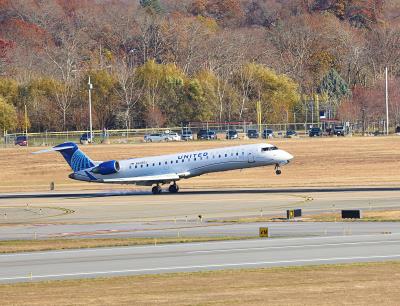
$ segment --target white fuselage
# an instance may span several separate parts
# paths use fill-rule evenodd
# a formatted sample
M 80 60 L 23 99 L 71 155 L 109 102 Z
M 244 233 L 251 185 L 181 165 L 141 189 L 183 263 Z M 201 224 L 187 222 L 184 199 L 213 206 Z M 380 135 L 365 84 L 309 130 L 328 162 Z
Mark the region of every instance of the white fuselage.
M 202 150 L 184 153 L 147 157 L 135 158 L 119 161 L 120 170 L 116 173 L 105 175 L 94 173 L 88 173 L 91 169 L 75 172 L 73 178 L 78 180 L 117 183 L 130 183 L 129 178 L 154 176 L 159 177 L 173 173 L 177 175 L 178 179 L 194 177 L 207 173 L 225 171 L 239 169 L 272 165 L 280 166 L 288 163 L 294 156 L 269 144 L 253 144 Z M 148 185 L 148 182 L 134 182 L 138 185 Z M 127 179 L 125 182 L 116 180 Z M 162 178 L 159 182 L 163 183 Z M 173 181 L 169 179 L 165 181 Z

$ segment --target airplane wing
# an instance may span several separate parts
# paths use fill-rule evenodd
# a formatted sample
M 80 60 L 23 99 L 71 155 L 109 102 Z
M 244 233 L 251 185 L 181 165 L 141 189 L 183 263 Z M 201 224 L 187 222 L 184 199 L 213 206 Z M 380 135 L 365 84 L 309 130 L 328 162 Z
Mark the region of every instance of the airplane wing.
M 165 183 L 173 181 L 177 181 L 181 178 L 180 177 L 179 175 L 175 173 L 170 173 L 172 174 L 164 174 L 148 176 L 134 177 L 119 178 L 105 179 L 101 180 L 105 183 L 135 184 L 140 185 L 150 185 L 154 183 Z

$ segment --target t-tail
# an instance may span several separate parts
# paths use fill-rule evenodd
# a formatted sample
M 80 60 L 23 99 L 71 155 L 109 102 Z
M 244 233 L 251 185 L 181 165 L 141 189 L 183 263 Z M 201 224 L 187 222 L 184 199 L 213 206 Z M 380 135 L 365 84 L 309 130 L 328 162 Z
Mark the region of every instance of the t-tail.
M 53 148 L 49 149 L 45 149 L 34 153 L 36 154 L 54 151 L 60 152 L 71 168 L 75 172 L 87 169 L 95 166 L 94 162 L 86 155 L 81 151 L 75 143 L 71 142 L 66 142 L 53 147 Z

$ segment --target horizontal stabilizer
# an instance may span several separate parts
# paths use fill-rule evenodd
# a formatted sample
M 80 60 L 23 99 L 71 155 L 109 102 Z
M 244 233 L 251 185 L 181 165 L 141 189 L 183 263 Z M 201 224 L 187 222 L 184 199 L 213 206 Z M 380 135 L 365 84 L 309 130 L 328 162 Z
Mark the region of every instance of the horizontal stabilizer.
M 33 154 L 38 154 L 50 152 L 56 151 L 60 151 L 68 149 L 72 149 L 76 147 L 74 146 L 64 146 L 62 147 L 55 147 L 48 149 L 41 150 L 39 151 L 33 152 Z

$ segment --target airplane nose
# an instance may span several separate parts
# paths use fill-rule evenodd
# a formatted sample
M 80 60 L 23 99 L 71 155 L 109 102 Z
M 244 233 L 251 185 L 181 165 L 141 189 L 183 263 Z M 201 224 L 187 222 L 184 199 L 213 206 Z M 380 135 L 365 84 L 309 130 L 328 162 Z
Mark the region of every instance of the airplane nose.
M 286 152 L 287 156 L 287 158 L 286 158 L 288 161 L 294 158 L 294 156 L 289 153 Z
M 277 156 L 279 156 L 280 164 L 285 164 L 290 163 L 288 162 L 294 158 L 294 156 L 289 153 L 285 151 L 281 150 L 280 154 Z

